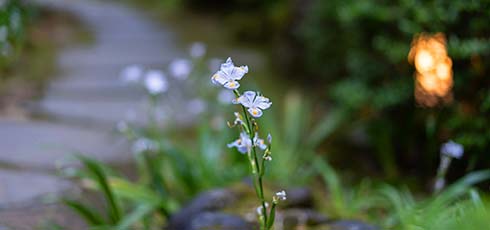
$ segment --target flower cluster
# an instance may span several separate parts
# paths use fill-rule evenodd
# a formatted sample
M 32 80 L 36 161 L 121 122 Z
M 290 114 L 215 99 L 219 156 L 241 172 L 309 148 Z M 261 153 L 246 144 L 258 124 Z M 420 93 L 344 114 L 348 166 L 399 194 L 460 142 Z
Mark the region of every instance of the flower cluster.
M 234 113 L 235 118 L 233 122 L 227 124 L 231 127 L 238 127 L 240 131 L 239 138 L 228 145 L 229 148 L 235 148 L 241 153 L 247 155 L 253 174 L 255 190 L 262 205 L 257 208 L 257 212 L 261 225 L 261 229 L 271 229 L 274 222 L 275 210 L 275 206 L 282 200 L 286 200 L 286 193 L 283 191 L 276 193 L 272 198 L 272 205 L 268 214 L 267 210 L 269 206 L 264 197 L 264 191 L 262 181 L 265 172 L 266 162 L 272 161 L 271 150 L 272 135 L 268 134 L 266 141 L 259 136 L 259 127 L 256 119 L 262 117 L 264 111 L 270 108 L 272 103 L 269 99 L 258 92 L 254 91 L 245 91 L 242 95 L 239 90 L 240 85 L 239 81 L 247 74 L 249 70 L 247 66 L 235 66 L 231 58 L 228 58 L 225 63 L 221 64 L 220 68 L 211 78 L 212 83 L 222 86 L 234 93 L 235 98 L 231 99 L 231 103 L 241 106 L 243 113 L 237 112 Z M 263 151 L 262 157 L 258 157 L 259 151 Z M 226 93 L 221 93 L 225 99 Z
M 156 96 L 165 92 L 169 89 L 169 81 L 167 80 L 167 76 L 163 71 L 152 69 L 146 70 L 140 65 L 134 64 L 126 67 L 122 70 L 120 76 L 125 83 L 141 83 L 150 95 Z M 177 58 L 169 63 L 168 68 L 168 72 L 170 76 L 177 80 L 186 80 L 190 76 L 193 71 L 194 66 L 192 60 L 193 59 Z M 195 59 L 202 58 L 206 53 L 206 47 L 203 43 L 197 42 L 191 45 L 189 52 L 190 56 Z M 0 27 L 0 42 L 4 33 L 2 27 Z
M 158 70 L 149 70 L 145 71 L 140 65 L 130 65 L 123 69 L 121 73 L 121 77 L 125 83 L 142 83 L 145 88 L 149 94 L 153 95 L 157 95 L 163 93 L 167 91 L 169 86 L 166 76 L 162 71 Z

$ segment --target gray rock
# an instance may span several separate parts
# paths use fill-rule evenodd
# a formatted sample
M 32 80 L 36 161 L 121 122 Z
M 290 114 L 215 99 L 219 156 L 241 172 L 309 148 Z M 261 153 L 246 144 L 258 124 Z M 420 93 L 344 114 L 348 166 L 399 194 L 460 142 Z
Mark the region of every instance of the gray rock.
M 217 189 L 202 193 L 192 200 L 189 204 L 185 206 L 177 213 L 173 215 L 170 219 L 168 228 L 174 230 L 180 230 L 184 229 L 189 226 L 190 222 L 188 221 L 193 219 L 197 216 L 204 212 L 217 211 L 230 206 L 236 202 L 238 198 L 236 194 L 230 190 L 226 189 Z
M 282 206 L 284 207 L 291 208 L 312 208 L 313 206 L 313 196 L 311 190 L 308 188 L 293 188 L 291 189 L 287 189 L 286 191 L 287 195 L 287 199 Z
M 249 230 L 254 229 L 253 225 L 245 221 L 245 220 L 238 216 L 217 212 L 206 212 L 198 215 L 194 218 L 192 220 L 189 228 L 184 228 L 187 230 Z
M 379 228 L 369 224 L 365 223 L 361 221 L 355 220 L 341 220 L 333 222 L 329 225 L 329 226 L 331 230 L 378 230 Z
M 311 226 L 320 225 L 325 223 L 329 221 L 328 217 L 322 214 L 311 209 L 287 209 L 285 210 L 281 210 L 277 212 L 277 217 L 276 222 L 281 222 L 280 224 L 289 229 L 294 229 L 298 226 Z

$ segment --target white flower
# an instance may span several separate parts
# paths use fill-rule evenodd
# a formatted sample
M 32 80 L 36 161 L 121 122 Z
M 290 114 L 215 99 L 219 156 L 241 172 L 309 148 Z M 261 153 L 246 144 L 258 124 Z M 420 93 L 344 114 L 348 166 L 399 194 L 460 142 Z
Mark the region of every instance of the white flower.
M 268 155 L 264 157 L 264 160 L 269 161 L 273 160 L 271 159 L 273 158 L 269 155 Z
M 250 91 L 245 91 L 240 97 L 233 101 L 234 105 L 235 104 L 241 103 L 240 104 L 249 109 L 247 111 L 254 117 L 261 117 L 263 113 L 262 110 L 268 109 L 272 104 L 272 102 L 270 102 L 268 98 L 262 96 L 257 94 L 256 92 Z
M 238 112 L 234 112 L 235 118 L 234 123 L 232 124 L 237 125 L 243 125 L 244 123 L 241 116 Z
M 140 153 L 147 151 L 153 151 L 157 149 L 157 144 L 153 141 L 149 139 L 145 138 L 139 138 L 133 143 L 132 148 L 133 153 L 137 154 Z
M 231 103 L 235 97 L 234 93 L 229 90 L 224 89 L 219 92 L 217 97 L 219 102 L 223 104 L 231 104 Z
M 222 64 L 219 71 L 215 73 L 212 77 L 212 82 L 215 84 L 219 84 L 224 86 L 225 88 L 230 89 L 237 89 L 240 85 L 237 80 L 241 80 L 246 73 L 248 73 L 248 67 L 246 66 L 242 66 L 238 67 L 234 66 L 234 65 L 231 58 L 228 58 L 226 62 Z
M 276 192 L 276 196 L 274 197 L 275 199 L 273 200 L 282 200 L 282 201 L 286 200 L 286 191 L 283 190 L 279 192 Z
M 459 159 L 463 156 L 464 152 L 464 148 L 462 145 L 452 141 L 453 140 L 450 140 L 442 145 L 440 150 L 441 154 L 454 158 Z
M 168 83 L 167 81 L 164 73 L 160 71 L 156 70 L 149 70 L 146 74 L 144 82 L 144 84 L 149 93 L 154 95 L 159 94 L 165 92 L 168 88 Z
M 243 154 L 244 154 L 250 151 L 252 147 L 252 141 L 248 135 L 244 132 L 240 133 L 240 138 L 233 142 L 227 145 L 229 149 L 230 148 L 236 147 L 239 152 Z
M 190 47 L 190 56 L 194 58 L 199 58 L 205 55 L 206 51 L 206 45 L 204 43 L 200 42 L 194 42 Z
M 258 133 L 256 132 L 254 137 L 253 140 L 254 146 L 258 147 L 263 150 L 265 150 L 267 147 L 267 145 L 266 145 L 264 140 L 259 138 Z
M 7 40 L 8 34 L 8 30 L 7 26 L 1 26 L 0 29 L 0 42 L 3 42 Z
M 133 83 L 139 82 L 143 75 L 143 68 L 139 65 L 132 65 L 125 67 L 121 72 L 121 77 L 124 82 Z
M 189 112 L 195 115 L 197 115 L 205 111 L 207 106 L 206 102 L 200 99 L 193 99 L 187 103 L 187 108 Z
M 171 75 L 172 76 L 177 79 L 181 80 L 185 80 L 188 77 L 192 70 L 192 62 L 186 59 L 176 59 L 169 64 L 169 71 Z

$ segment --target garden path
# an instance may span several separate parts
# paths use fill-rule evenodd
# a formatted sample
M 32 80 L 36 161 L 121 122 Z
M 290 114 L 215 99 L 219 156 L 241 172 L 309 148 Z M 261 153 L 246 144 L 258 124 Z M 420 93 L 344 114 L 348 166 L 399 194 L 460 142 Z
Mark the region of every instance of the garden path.
M 68 181 L 61 180 L 55 173 L 57 165 L 63 162 L 73 153 L 78 152 L 96 157 L 107 162 L 118 162 L 127 160 L 130 156 L 128 143 L 121 137 L 114 134 L 114 126 L 120 120 L 137 118 L 141 116 L 136 108 L 140 105 L 142 92 L 137 89 L 125 87 L 118 78 L 122 68 L 130 64 L 141 64 L 147 67 L 159 68 L 165 65 L 173 58 L 181 54 L 176 45 L 174 34 L 167 28 L 149 19 L 139 11 L 113 1 L 77 0 L 36 0 L 40 3 L 53 8 L 74 13 L 92 30 L 95 40 L 90 46 L 73 46 L 62 50 L 58 56 L 59 75 L 48 87 L 43 98 L 29 106 L 31 112 L 45 119 L 20 120 L 0 119 L 0 229 L 32 229 L 44 219 L 59 211 L 60 207 L 46 204 L 54 194 L 58 194 L 73 188 Z M 72 229 L 76 229 L 77 223 L 72 223 Z M 65 218 L 53 216 L 63 222 Z

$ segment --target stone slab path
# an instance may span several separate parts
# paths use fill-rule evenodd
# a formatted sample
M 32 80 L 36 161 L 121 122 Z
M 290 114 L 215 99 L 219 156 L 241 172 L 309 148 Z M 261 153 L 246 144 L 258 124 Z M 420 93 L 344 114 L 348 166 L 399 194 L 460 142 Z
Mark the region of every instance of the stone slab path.
M 33 229 L 54 212 L 64 212 L 62 207 L 45 204 L 45 198 L 53 194 L 59 194 L 74 186 L 54 175 L 58 164 L 68 159 L 71 154 L 77 152 L 96 157 L 106 162 L 115 162 L 124 161 L 130 158 L 129 145 L 119 136 L 114 134 L 114 126 L 118 121 L 132 117 L 145 117 L 137 112 L 141 102 L 142 91 L 124 86 L 119 79 L 119 74 L 122 68 L 131 64 L 140 64 L 146 67 L 160 68 L 182 53 L 176 48 L 175 36 L 163 26 L 151 21 L 142 13 L 113 1 L 77 0 L 37 0 L 37 2 L 55 9 L 71 12 L 77 16 L 91 29 L 95 39 L 95 43 L 89 46 L 72 47 L 62 50 L 58 58 L 59 76 L 47 89 L 43 98 L 32 106 L 32 113 L 51 118 L 47 120 L 35 120 L 21 121 L 0 119 L 0 229 Z M 84 229 L 73 224 L 71 229 Z M 66 221 L 63 216 L 56 218 Z

